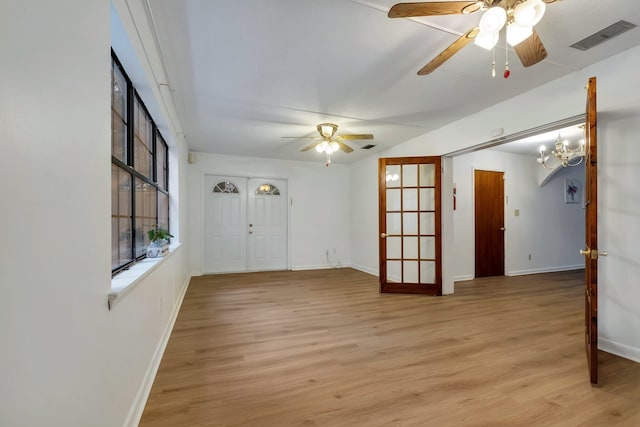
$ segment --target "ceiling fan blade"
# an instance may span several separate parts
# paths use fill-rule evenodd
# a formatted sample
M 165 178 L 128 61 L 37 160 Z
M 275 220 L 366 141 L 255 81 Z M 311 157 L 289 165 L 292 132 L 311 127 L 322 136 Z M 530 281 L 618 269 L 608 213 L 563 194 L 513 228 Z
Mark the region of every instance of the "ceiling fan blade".
M 347 140 L 370 140 L 374 139 L 374 138 L 372 134 L 344 134 L 342 135 L 338 135 L 337 138 L 339 138 Z
M 299 136 L 295 137 L 291 136 L 283 136 L 280 138 L 289 139 L 314 139 L 319 138 L 316 136 Z
M 529 67 L 543 60 L 547 57 L 547 52 L 534 28 L 532 35 L 524 41 L 515 46 L 515 50 L 519 57 L 524 67 Z
M 479 32 L 479 28 L 475 27 L 470 30 L 461 36 L 453 43 L 420 70 L 418 71 L 417 75 L 424 75 L 429 74 L 473 40 Z
M 391 8 L 388 13 L 388 18 L 395 18 L 442 15 L 470 13 L 474 12 L 480 9 L 480 4 L 476 1 L 442 1 L 440 2 L 422 2 L 398 3 Z
M 303 152 L 308 151 L 310 150 L 320 143 L 322 141 L 318 141 L 304 147 L 299 151 Z
M 353 151 L 353 149 L 347 145 L 342 142 L 338 140 L 336 140 L 341 150 L 346 153 L 349 153 Z

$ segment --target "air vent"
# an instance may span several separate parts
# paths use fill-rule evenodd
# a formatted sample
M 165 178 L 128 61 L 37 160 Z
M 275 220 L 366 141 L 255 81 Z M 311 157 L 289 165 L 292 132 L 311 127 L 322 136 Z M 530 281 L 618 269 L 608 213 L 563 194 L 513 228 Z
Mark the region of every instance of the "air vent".
M 637 26 L 627 21 L 621 20 L 569 46 L 577 49 L 585 51 L 599 44 L 617 36 Z
M 376 146 L 372 144 L 368 144 L 360 148 L 367 150 L 368 150 L 375 147 Z

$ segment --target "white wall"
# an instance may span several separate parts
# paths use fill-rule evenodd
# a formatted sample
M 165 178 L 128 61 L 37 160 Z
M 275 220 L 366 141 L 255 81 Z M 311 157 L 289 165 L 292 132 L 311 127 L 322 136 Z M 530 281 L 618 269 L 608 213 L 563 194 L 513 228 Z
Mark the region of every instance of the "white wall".
M 3 132 L 0 165 L 1 223 L 5 225 L 0 251 L 0 285 L 2 293 L 0 316 L 0 426 L 121 426 L 131 417 L 159 346 L 188 277 L 186 248 L 180 248 L 108 312 L 107 299 L 111 284 L 110 198 L 111 192 L 110 157 L 110 1 L 61 0 L 57 2 L 5 0 L 0 17 L 0 51 L 4 54 L 0 71 L 0 128 Z M 183 157 L 184 147 L 173 146 L 172 156 Z M 185 207 L 178 205 L 173 210 L 186 212 Z
M 316 162 L 300 162 L 219 155 L 197 152 L 195 156 L 195 162 L 188 167 L 189 191 L 189 221 L 190 263 L 192 275 L 202 275 L 203 255 L 203 200 L 204 196 L 203 183 L 205 174 L 214 175 L 274 178 L 288 180 L 289 197 L 292 201 L 289 211 L 289 265 L 293 269 L 330 268 L 325 251 L 330 249 L 330 260 L 334 265 L 339 262 L 344 266 L 350 265 L 351 247 L 349 237 L 351 232 L 350 213 L 351 207 L 349 199 L 350 179 L 347 165 L 333 164 L 326 168 L 320 156 Z M 314 156 L 315 152 L 308 155 Z
M 584 166 L 563 168 L 549 180 L 545 186 L 539 187 L 537 181 L 537 169 L 542 169 L 535 159 L 535 152 L 528 156 L 484 150 L 453 157 L 454 181 L 457 191 L 457 208 L 454 212 L 455 269 L 454 280 L 468 280 L 474 277 L 475 262 L 474 245 L 474 170 L 487 170 L 504 172 L 505 182 L 505 275 L 516 275 L 584 268 L 584 261 L 578 252 L 584 245 L 584 211 L 581 204 L 564 204 L 564 180 L 569 178 L 583 182 Z M 520 216 L 514 216 L 517 208 Z
M 502 128 L 508 135 L 584 113 L 586 96 L 585 85 L 591 75 L 598 78 L 599 143 L 601 156 L 599 167 L 600 200 L 599 237 L 601 249 L 609 251 L 609 256 L 599 261 L 600 296 L 599 345 L 604 349 L 640 361 L 640 308 L 631 301 L 640 301 L 640 289 L 635 278 L 640 277 L 640 264 L 631 249 L 640 236 L 640 186 L 636 185 L 640 177 L 637 137 L 640 118 L 640 91 L 631 90 L 637 86 L 637 70 L 640 65 L 640 47 L 636 47 L 595 65 L 576 72 L 536 89 L 501 103 L 379 154 L 380 157 L 412 155 L 441 155 L 491 140 L 491 129 Z M 367 179 L 375 173 L 376 163 L 370 159 L 365 159 L 353 166 L 354 191 L 369 195 L 374 193 L 377 182 Z M 368 253 L 372 235 L 377 233 L 377 217 L 372 216 L 352 232 L 353 253 Z M 375 212 L 377 208 L 377 197 L 358 198 L 359 209 Z M 366 258 L 357 262 L 370 268 L 377 268 L 377 258 Z M 453 228 L 444 227 L 443 238 L 453 235 Z M 453 268 L 453 263 L 448 267 L 443 259 L 443 270 Z

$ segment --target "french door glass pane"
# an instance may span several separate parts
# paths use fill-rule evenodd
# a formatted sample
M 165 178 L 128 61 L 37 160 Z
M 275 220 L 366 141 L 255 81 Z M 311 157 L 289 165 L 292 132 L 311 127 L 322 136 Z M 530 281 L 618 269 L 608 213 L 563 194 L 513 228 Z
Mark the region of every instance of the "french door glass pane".
M 418 213 L 403 213 L 403 235 L 418 235 Z
M 390 259 L 400 259 L 402 254 L 401 251 L 401 247 L 402 237 L 387 237 L 387 252 L 386 256 Z
M 401 234 L 401 213 L 386 213 L 386 234 L 392 235 Z
M 435 188 L 422 188 L 418 191 L 420 191 L 420 211 L 431 211 L 435 210 Z
M 385 178 L 386 180 L 386 187 L 389 188 L 395 187 L 399 187 L 401 182 L 400 179 L 400 172 L 401 170 L 400 165 L 387 165 L 386 168 Z
M 386 205 L 387 203 L 386 210 L 389 211 L 400 211 L 401 207 L 400 200 L 401 193 L 399 189 L 387 189 L 386 192 Z
M 402 189 L 402 209 L 405 211 L 412 211 L 418 210 L 418 198 L 417 200 L 418 193 L 417 189 L 413 188 L 408 189 Z
M 435 283 L 435 261 L 420 261 L 420 283 L 428 284 Z
M 404 272 L 403 279 L 403 283 L 419 283 L 418 262 L 416 261 L 403 261 Z
M 426 186 L 435 186 L 435 164 L 420 164 L 419 167 L 419 186 L 423 187 Z
M 403 259 L 418 259 L 418 237 L 403 237 Z
M 420 258 L 423 260 L 427 259 L 431 260 L 435 259 L 435 237 L 420 237 Z
M 391 261 L 387 260 L 387 282 L 391 282 L 400 283 L 402 280 L 401 261 Z
M 420 235 L 431 234 L 435 234 L 435 212 L 420 212 Z
M 404 164 L 406 165 L 402 165 L 402 186 L 406 187 L 413 186 L 418 186 L 418 169 L 417 165 L 413 164 L 408 165 Z

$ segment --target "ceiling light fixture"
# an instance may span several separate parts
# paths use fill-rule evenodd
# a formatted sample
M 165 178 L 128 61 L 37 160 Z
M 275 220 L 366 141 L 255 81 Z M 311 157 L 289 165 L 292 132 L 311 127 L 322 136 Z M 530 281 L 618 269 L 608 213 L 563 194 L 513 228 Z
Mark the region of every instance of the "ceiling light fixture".
M 541 146 L 539 150 L 539 157 L 537 158 L 537 162 L 546 169 L 554 169 L 560 166 L 565 167 L 577 166 L 581 164 L 585 155 L 585 139 L 580 139 L 577 143 L 566 140 L 562 140 L 559 133 L 553 149 L 549 155 L 546 150 L 546 146 Z
M 516 46 L 531 37 L 533 33 L 533 26 L 537 24 L 542 18 L 546 9 L 546 4 L 541 0 L 519 0 L 515 6 L 510 6 L 506 7 L 498 6 L 489 7 L 483 14 L 479 23 L 479 31 L 474 40 L 474 44 L 488 50 L 494 49 L 499 40 L 501 30 L 506 26 L 506 42 L 512 47 Z M 505 67 L 505 79 L 510 75 L 507 64 Z M 495 76 L 495 59 L 492 70 L 492 75 Z

